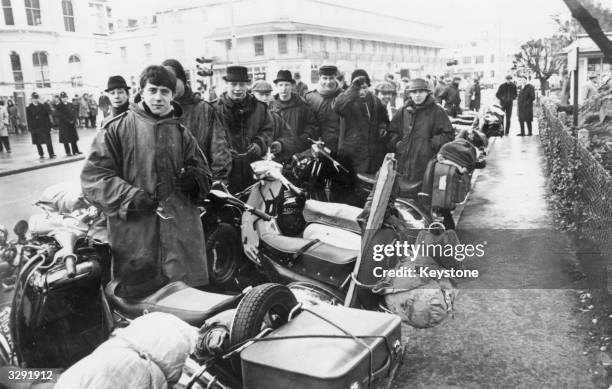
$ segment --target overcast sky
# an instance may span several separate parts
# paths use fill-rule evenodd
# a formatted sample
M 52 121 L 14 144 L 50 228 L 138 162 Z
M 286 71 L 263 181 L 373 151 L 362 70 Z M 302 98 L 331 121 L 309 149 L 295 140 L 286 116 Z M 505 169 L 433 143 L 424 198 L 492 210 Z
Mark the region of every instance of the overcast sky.
M 555 31 L 555 26 L 551 19 L 551 15 L 559 13 L 566 18 L 570 17 L 569 11 L 562 0 L 402 0 L 330 0 L 343 4 L 351 5 L 357 7 L 442 25 L 444 43 L 451 44 L 456 41 L 477 39 L 486 31 L 503 36 L 503 38 L 524 41 L 534 37 L 551 35 Z M 137 17 L 141 15 L 150 13 L 157 3 L 168 6 L 171 2 L 155 0 L 111 0 L 114 16 L 126 16 Z M 599 0 L 604 5 L 612 10 L 612 0 Z

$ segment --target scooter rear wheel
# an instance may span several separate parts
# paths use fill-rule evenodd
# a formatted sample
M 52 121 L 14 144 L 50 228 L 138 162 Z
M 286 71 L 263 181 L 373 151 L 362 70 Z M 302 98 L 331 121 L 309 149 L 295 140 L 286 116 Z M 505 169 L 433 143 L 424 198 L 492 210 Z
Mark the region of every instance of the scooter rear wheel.
M 232 347 L 256 336 L 265 328 L 270 328 L 275 329 L 288 322 L 289 313 L 297 304 L 297 300 L 291 291 L 285 286 L 278 284 L 269 283 L 257 286 L 247 293 L 238 306 L 230 331 L 230 346 Z M 241 370 L 241 362 L 239 356 L 230 360 L 235 373 L 240 374 Z

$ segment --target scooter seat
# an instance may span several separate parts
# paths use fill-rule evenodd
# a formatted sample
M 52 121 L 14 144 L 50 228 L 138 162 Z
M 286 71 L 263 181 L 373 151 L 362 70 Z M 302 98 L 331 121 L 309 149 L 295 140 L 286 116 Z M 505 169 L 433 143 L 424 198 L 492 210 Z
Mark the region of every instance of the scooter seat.
M 116 279 L 107 284 L 105 291 L 110 305 L 127 318 L 132 319 L 151 312 L 162 312 L 172 314 L 191 325 L 199 327 L 209 318 L 223 310 L 233 308 L 237 305 L 234 296 L 207 292 L 190 287 L 182 281 L 170 282 L 152 294 L 141 299 L 127 299 L 116 296 L 115 291 L 119 283 Z
M 313 200 L 306 200 L 303 212 L 304 219 L 308 223 L 319 223 L 347 230 L 359 234 L 361 233 L 361 228 L 357 222 L 357 218 L 362 211 L 361 208 L 339 203 L 331 203 Z
M 306 239 L 318 239 L 318 240 L 331 245 L 349 250 L 353 250 L 356 248 L 361 247 L 361 235 L 355 233 L 344 229 L 319 223 L 309 223 L 301 236 Z
M 374 174 L 366 174 L 358 173 L 357 176 L 358 180 L 369 185 L 373 185 L 372 186 L 376 183 L 376 175 Z
M 418 194 L 421 189 L 423 181 L 422 180 L 416 181 L 411 181 L 407 180 L 400 176 L 398 180 L 399 192 L 399 198 L 416 198 Z
M 339 288 L 354 269 L 356 259 L 360 251 L 342 248 L 314 239 L 306 239 L 294 237 L 288 237 L 271 233 L 261 235 L 260 246 L 260 253 L 265 258 L 273 262 L 273 266 L 282 268 L 283 272 L 288 274 L 287 278 L 294 282 L 310 278 Z

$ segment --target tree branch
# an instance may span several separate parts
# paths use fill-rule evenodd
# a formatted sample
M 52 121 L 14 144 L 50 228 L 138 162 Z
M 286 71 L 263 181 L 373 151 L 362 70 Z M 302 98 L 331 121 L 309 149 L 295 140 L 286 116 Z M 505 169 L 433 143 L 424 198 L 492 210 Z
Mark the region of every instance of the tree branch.
M 582 26 L 590 37 L 600 49 L 608 62 L 612 62 L 612 41 L 609 40 L 601 28 L 597 19 L 592 16 L 588 10 L 583 7 L 579 0 L 563 0 L 564 2 L 570 10 L 572 15 Z

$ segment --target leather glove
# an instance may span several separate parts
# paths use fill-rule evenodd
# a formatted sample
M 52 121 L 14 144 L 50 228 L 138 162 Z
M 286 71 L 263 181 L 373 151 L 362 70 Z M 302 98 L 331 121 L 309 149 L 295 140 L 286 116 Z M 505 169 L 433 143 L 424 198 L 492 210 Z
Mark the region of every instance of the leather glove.
M 271 153 L 276 154 L 280 153 L 282 150 L 282 146 L 281 142 L 277 141 L 275 141 L 271 143 L 270 148 Z
M 247 153 L 251 156 L 257 158 L 261 157 L 262 153 L 262 149 L 261 148 L 258 144 L 254 143 L 253 143 L 249 145 L 247 149 Z
M 388 133 L 386 128 L 385 127 L 381 127 L 379 130 L 379 136 L 382 138 L 384 138 Z
M 136 193 L 130 204 L 128 208 L 132 213 L 151 214 L 155 212 L 158 206 L 158 201 L 153 200 L 147 193 L 141 190 Z
M 366 84 L 366 80 L 365 76 L 358 76 L 360 77 L 356 77 L 352 82 L 352 87 L 353 85 L 356 89 L 360 89 L 362 85 Z
M 200 188 L 196 178 L 196 172 L 194 168 L 189 166 L 178 175 L 175 181 L 175 189 L 188 195 L 192 197 L 197 197 Z

